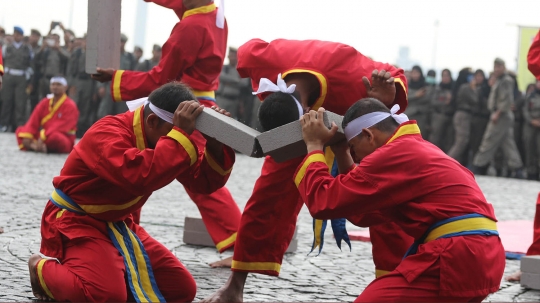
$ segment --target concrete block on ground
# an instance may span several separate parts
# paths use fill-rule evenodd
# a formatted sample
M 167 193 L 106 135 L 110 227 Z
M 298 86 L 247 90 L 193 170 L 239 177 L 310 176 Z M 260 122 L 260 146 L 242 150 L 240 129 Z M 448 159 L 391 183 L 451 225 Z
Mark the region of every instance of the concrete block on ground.
M 540 290 L 540 274 L 530 273 L 526 272 L 522 272 L 521 278 L 520 282 L 522 287 L 529 288 L 537 290 Z
M 86 65 L 85 69 L 87 73 L 91 74 L 96 73 L 96 67 L 118 69 L 120 66 L 120 29 L 121 1 L 99 0 L 88 1 L 88 22 L 87 35 L 86 58 Z
M 208 136 L 212 137 L 238 151 L 251 157 L 262 157 L 263 155 L 262 151 L 256 139 L 261 133 L 234 119 L 218 113 L 210 108 L 205 108 L 203 112 L 196 120 L 196 129 Z
M 295 121 L 290 123 L 266 132 L 260 134 L 257 139 L 263 151 L 264 155 L 270 155 L 277 162 L 282 162 L 307 154 L 307 148 L 302 137 L 302 129 L 300 121 Z M 343 117 L 334 113 L 326 111 L 324 114 L 324 122 L 327 127 L 331 129 L 331 121 L 335 122 L 339 127 L 338 132 L 334 138 L 327 144 L 330 145 L 345 139 L 344 132 L 341 126 Z
M 185 217 L 184 228 L 183 242 L 187 244 L 204 246 L 209 247 L 216 247 L 208 232 L 201 218 Z M 298 244 L 297 237 L 297 233 L 298 227 L 296 227 L 295 232 L 287 250 L 286 253 L 293 252 L 297 251 Z
M 522 272 L 537 274 L 540 274 L 540 256 L 523 256 L 521 259 L 521 268 L 520 268 Z

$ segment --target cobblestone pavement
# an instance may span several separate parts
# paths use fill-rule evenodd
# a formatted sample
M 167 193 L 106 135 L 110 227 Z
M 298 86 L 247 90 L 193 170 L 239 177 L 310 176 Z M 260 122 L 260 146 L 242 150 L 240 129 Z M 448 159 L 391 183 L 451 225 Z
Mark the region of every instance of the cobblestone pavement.
M 39 251 L 40 236 L 39 229 L 41 214 L 52 188 L 52 178 L 58 174 L 65 160 L 66 155 L 46 155 L 18 151 L 13 134 L 0 134 L 0 227 L 4 227 L 4 233 L 0 235 L 0 301 L 29 301 L 32 297 L 26 262 L 31 253 Z M 299 217 L 299 250 L 286 255 L 279 278 L 256 275 L 249 275 L 244 297 L 244 301 L 353 301 L 374 278 L 374 269 L 371 256 L 371 243 L 353 242 L 352 253 L 346 250 L 342 252 L 329 240 L 320 256 L 307 256 L 312 240 L 310 232 L 311 219 L 305 206 Z M 154 193 L 142 211 L 142 225 L 157 239 L 173 251 L 192 273 L 198 284 L 197 300 L 206 297 L 223 284 L 231 272 L 227 269 L 211 269 L 207 263 L 231 255 L 227 252 L 221 256 L 212 248 L 187 245 L 182 242 L 184 216 L 199 216 L 197 209 L 179 184 L 174 183 Z M 487 198 L 495 207 L 497 216 L 500 220 L 533 219 L 536 197 L 540 189 L 540 183 L 488 177 L 481 177 L 478 181 Z M 239 155 L 230 180 L 227 185 L 241 208 L 245 205 L 263 161 Z M 488 297 L 486 301 L 540 301 L 540 292 L 521 288 L 519 284 L 502 282 L 500 291 Z M 506 274 L 516 271 L 520 262 L 507 260 Z M 330 227 L 326 235 L 327 239 L 331 239 Z M 349 224 L 348 230 L 359 229 Z

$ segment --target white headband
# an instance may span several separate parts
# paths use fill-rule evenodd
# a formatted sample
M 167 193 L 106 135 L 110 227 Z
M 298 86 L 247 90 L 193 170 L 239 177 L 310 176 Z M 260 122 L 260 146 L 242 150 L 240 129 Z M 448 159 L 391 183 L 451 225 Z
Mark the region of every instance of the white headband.
M 225 20 L 224 13 L 224 5 L 225 0 L 221 0 L 220 3 L 220 4 L 216 17 L 216 25 L 218 28 L 223 29 L 224 27 Z
M 174 114 L 167 111 L 159 108 L 153 105 L 148 99 L 148 97 L 143 97 L 145 98 L 142 98 L 131 101 L 126 102 L 126 104 L 131 112 L 135 111 L 138 108 L 144 105 L 149 105 L 149 107 L 158 117 L 167 122 L 173 124 L 173 120 Z
M 400 108 L 397 104 L 391 108 L 390 113 L 382 112 L 373 112 L 359 117 L 353 120 L 345 127 L 344 131 L 347 141 L 349 141 L 353 138 L 359 135 L 362 131 L 364 129 L 371 127 L 376 124 L 391 116 L 397 123 L 401 124 L 410 120 L 408 118 L 404 113 L 396 115 Z
M 63 77 L 52 77 L 50 80 L 50 84 L 57 83 L 59 83 L 63 85 L 63 86 L 67 86 L 67 80 Z
M 257 95 L 261 93 L 268 92 L 280 92 L 288 94 L 290 93 L 296 103 L 300 117 L 305 113 L 300 103 L 292 94 L 295 91 L 296 85 L 294 84 L 288 86 L 282 78 L 280 73 L 277 78 L 277 85 L 270 80 L 266 78 L 261 78 L 259 83 L 259 87 L 257 91 L 252 93 L 253 95 Z

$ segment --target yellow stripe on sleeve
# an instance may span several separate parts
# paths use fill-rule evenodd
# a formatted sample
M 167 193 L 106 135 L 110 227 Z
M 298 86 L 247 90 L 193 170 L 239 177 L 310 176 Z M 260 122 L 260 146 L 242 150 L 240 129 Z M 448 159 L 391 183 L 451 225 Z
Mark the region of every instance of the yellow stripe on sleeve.
M 188 154 L 190 158 L 190 165 L 193 165 L 198 160 L 197 151 L 195 147 L 189 139 L 182 133 L 178 131 L 173 128 L 167 135 L 168 136 L 172 138 L 182 145 Z
M 209 166 L 221 175 L 224 176 L 228 175 L 232 171 L 232 167 L 227 170 L 224 170 L 213 158 L 205 149 L 205 157 Z
M 121 81 L 124 70 L 118 70 L 114 73 L 113 84 L 112 82 L 113 88 L 113 97 L 114 101 L 119 102 L 117 101 L 122 101 L 121 90 Z
M 324 155 L 320 153 L 315 153 L 311 155 L 306 159 L 305 159 L 303 163 L 295 177 L 295 183 L 298 188 L 300 184 L 305 175 L 307 168 L 311 163 L 320 162 L 327 164 L 326 163 L 326 159 Z

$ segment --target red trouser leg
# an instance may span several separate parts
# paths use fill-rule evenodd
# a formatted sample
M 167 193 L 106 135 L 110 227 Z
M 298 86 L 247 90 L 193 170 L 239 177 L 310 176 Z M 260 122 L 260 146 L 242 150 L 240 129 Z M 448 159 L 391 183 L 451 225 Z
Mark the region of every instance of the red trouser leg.
M 45 142 L 47 147 L 47 151 L 50 153 L 70 153 L 73 148 L 74 141 L 69 135 L 58 132 L 54 132 L 49 134 L 48 134 Z
M 152 237 L 146 237 L 142 242 L 149 257 L 153 272 L 158 288 L 167 302 L 191 302 L 195 298 L 196 292 L 196 283 L 189 271 L 183 265 L 172 252 Z
M 226 187 L 222 187 L 213 193 L 208 195 L 204 194 L 199 194 L 192 192 L 186 188 L 187 193 L 197 206 L 201 214 L 204 223 L 218 251 L 222 252 L 233 246 L 235 242 L 241 217 L 241 211 Z
M 87 238 L 71 241 L 64 248 L 64 258 L 61 265 L 53 260 L 42 260 L 43 264 L 42 268 L 38 267 L 38 275 L 43 276 L 42 288 L 48 290 L 56 301 L 84 302 L 88 301 L 101 302 L 105 301 L 124 302 L 129 299 L 133 302 L 133 296 L 127 289 L 125 278 L 125 267 L 123 258 L 111 242 L 100 239 Z M 166 301 L 190 302 L 194 299 L 196 291 L 196 284 L 190 273 L 168 249 L 151 237 L 147 237 L 142 242 L 149 257 L 157 285 Z
M 210 194 L 200 194 L 189 191 L 186 187 L 186 192 L 198 207 L 206 227 L 212 239 L 216 245 L 217 250 L 222 252 L 234 245 L 241 216 L 241 212 L 229 191 L 226 187 L 223 187 Z M 200 154 L 205 151 L 206 140 L 199 131 L 194 131 L 190 137 L 196 143 Z
M 40 284 L 44 290 L 48 289 L 56 301 L 87 302 L 87 301 L 102 302 L 106 301 L 125 302 L 127 298 L 127 290 L 124 276 L 125 272 L 124 260 L 111 241 L 90 238 L 70 240 L 64 247 L 64 258 L 61 265 L 53 260 L 41 260 L 38 264 L 38 276 L 41 275 L 43 279 Z M 44 266 L 39 266 L 42 261 Z
M 303 159 L 302 157 L 287 161 L 283 163 L 277 163 L 270 157 L 266 157 L 261 175 L 256 182 L 252 195 L 247 203 L 242 216 L 234 251 L 232 266 L 232 271 L 243 271 L 261 273 L 275 276 L 279 275 L 280 268 L 284 254 L 287 249 L 294 234 L 298 214 L 303 204 L 293 179 L 294 172 Z
M 438 275 L 422 275 L 416 278 L 413 282 L 409 283 L 400 273 L 394 271 L 386 275 L 371 282 L 367 287 L 354 302 L 481 302 L 487 296 L 477 297 L 443 297 L 439 295 L 440 285 L 440 279 Z
M 408 235 L 398 226 L 393 221 L 381 224 L 375 225 L 369 228 L 373 259 L 376 270 L 376 278 L 394 270 L 401 262 L 408 249 L 413 243 L 414 239 Z
M 526 254 L 529 255 L 540 255 L 540 192 L 537 199 L 536 208 L 536 209 L 534 221 L 534 227 L 533 242 L 529 248 Z

